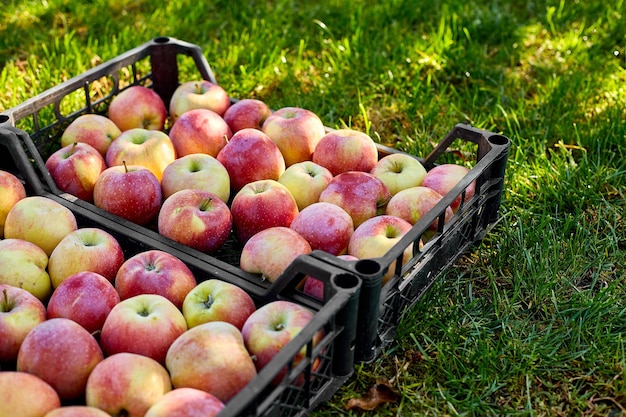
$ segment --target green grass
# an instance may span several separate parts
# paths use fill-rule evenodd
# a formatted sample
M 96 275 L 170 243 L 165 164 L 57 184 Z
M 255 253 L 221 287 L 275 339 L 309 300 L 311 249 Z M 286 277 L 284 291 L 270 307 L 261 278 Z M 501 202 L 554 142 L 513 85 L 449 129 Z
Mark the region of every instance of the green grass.
M 357 366 L 355 375 L 331 400 L 313 413 L 318 416 L 344 414 L 352 416 L 451 415 L 582 416 L 624 415 L 626 406 L 626 231 L 624 225 L 626 177 L 626 39 L 624 1 L 441 1 L 391 0 L 383 2 L 347 1 L 210 2 L 174 1 L 168 2 L 95 0 L 87 6 L 75 0 L 12 1 L 2 9 L 0 47 L 0 109 L 5 109 L 156 36 L 167 35 L 201 45 L 220 83 L 235 97 L 259 97 L 275 108 L 292 105 L 315 110 L 328 126 L 350 126 L 367 131 L 380 142 L 423 156 L 457 122 L 464 121 L 512 138 L 501 218 L 482 243 L 459 261 L 403 319 L 396 341 L 374 362 Z M 400 399 L 369 412 L 345 411 L 347 399 L 362 396 L 378 378 L 389 380 Z

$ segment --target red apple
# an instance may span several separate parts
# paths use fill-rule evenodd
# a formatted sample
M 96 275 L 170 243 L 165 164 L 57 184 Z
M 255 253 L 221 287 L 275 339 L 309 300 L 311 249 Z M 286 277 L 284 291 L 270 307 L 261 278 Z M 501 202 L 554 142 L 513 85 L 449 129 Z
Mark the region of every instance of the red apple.
M 251 296 L 238 286 L 227 282 L 216 279 L 209 279 L 199 283 L 188 293 L 183 302 L 182 311 L 187 323 L 188 329 L 207 322 L 214 321 L 224 321 L 232 324 L 240 330 L 248 316 L 257 308 Z
M 190 329 L 183 334 L 171 345 L 166 358 L 166 366 L 169 372 L 173 386 L 178 389 L 185 387 L 199 389 L 215 396 L 222 402 L 226 403 L 251 381 L 256 375 L 255 365 L 246 348 L 240 331 L 233 325 L 226 322 L 216 321 L 201 324 Z
M 153 172 L 160 182 L 164 168 L 177 158 L 175 147 L 167 134 L 162 131 L 139 128 L 135 128 L 125 131 L 116 139 L 110 145 L 105 158 L 107 166 L 136 165 L 141 165 Z
M 187 265 L 174 255 L 161 250 L 147 250 L 136 254 L 125 261 L 118 270 L 115 279 L 115 286 L 122 300 L 142 294 L 157 294 L 166 298 L 174 304 L 177 308 L 181 308 L 184 300 L 187 295 L 196 285 L 195 277 Z
M 53 293 L 47 305 L 47 318 L 66 318 L 75 321 L 92 334 L 101 330 L 106 318 L 114 306 L 120 302 L 120 296 L 111 282 L 103 276 L 95 272 L 83 271 L 72 275 L 60 283 Z
M 88 378 L 85 390 L 85 397 L 86 405 L 100 409 L 112 416 L 143 417 L 149 408 L 173 388 L 167 371 L 162 364 L 146 356 L 124 352 L 111 355 L 107 357 L 95 367 Z
M 167 116 L 167 108 L 158 94 L 153 90 L 144 86 L 137 85 L 129 87 L 122 91 L 113 98 L 108 109 L 108 116 L 119 128 L 122 131 L 138 128 L 154 130 L 163 130 Z
M 228 108 L 223 115 L 223 118 L 229 126 L 232 132 L 234 133 L 245 128 L 253 128 L 261 130 L 265 119 L 271 115 L 271 110 L 267 104 L 261 100 L 248 98 L 237 101 Z
M 311 276 L 307 276 L 304 280 L 302 291 L 305 294 L 322 301 L 324 300 L 324 283 L 320 280 Z M 346 260 L 359 260 L 355 256 L 345 254 L 341 255 L 338 255 L 338 258 Z
M 400 191 L 390 199 L 386 209 L 386 214 L 392 215 L 403 219 L 414 225 L 436 205 L 443 198 L 441 194 L 430 188 L 422 186 L 415 186 Z M 447 207 L 443 223 L 447 223 L 453 214 L 452 209 Z M 430 231 L 437 231 L 438 220 L 435 220 L 429 227 Z
M 117 271 L 124 261 L 124 255 L 121 245 L 114 236 L 102 229 L 95 227 L 84 227 L 69 233 L 63 238 L 55 248 L 49 258 L 48 271 L 53 287 L 58 287 L 65 279 L 74 274 L 84 271 L 93 271 L 103 276 L 113 283 Z
M 234 197 L 230 207 L 233 218 L 233 224 L 234 234 L 240 242 L 244 243 L 252 236 L 260 231 L 271 227 L 280 226 L 289 227 L 291 223 L 298 213 L 297 203 L 287 188 L 275 180 L 259 180 L 245 185 Z
M 79 116 L 71 122 L 63 132 L 61 138 L 61 147 L 65 147 L 74 143 L 85 143 L 92 146 L 104 157 L 112 141 L 116 139 L 122 132 L 113 121 L 106 116 L 95 114 L 84 114 Z
M 267 117 L 261 129 L 276 143 L 284 158 L 287 167 L 296 163 L 311 159 L 314 151 L 319 141 L 326 133 L 323 123 L 317 114 L 309 110 L 297 107 L 285 107 L 276 111 Z
M 122 352 L 137 353 L 151 358 L 162 364 L 168 349 L 174 340 L 187 330 L 186 322 L 182 313 L 173 303 L 163 296 L 155 294 L 142 294 L 121 301 L 111 310 L 104 323 L 100 336 L 100 343 L 105 354 L 110 355 Z
M 48 264 L 48 257 L 44 251 L 38 246 L 26 240 L 9 238 L 0 241 L 0 284 L 24 289 L 42 301 L 47 301 L 52 291 L 52 284 L 48 273 L 46 269 Z
M 368 219 L 380 214 L 384 213 L 386 205 L 391 196 L 389 191 L 382 181 L 371 174 L 360 171 L 351 171 L 337 175 L 321 193 L 319 201 L 335 204 L 344 209 L 352 217 L 355 228 Z
M 469 171 L 469 169 L 463 166 L 456 164 L 443 164 L 435 167 L 430 170 L 423 179 L 422 186 L 430 188 L 436 191 L 444 197 Z M 475 182 L 472 182 L 465 190 L 465 201 L 469 200 L 475 193 Z M 460 208 L 462 196 L 458 196 L 450 206 L 454 213 Z
M 17 202 L 26 197 L 26 191 L 24 186 L 20 180 L 16 176 L 9 172 L 0 170 L 0 239 L 2 239 L 4 235 L 4 226 L 7 215 L 10 210 Z
M 39 377 L 52 386 L 62 400 L 71 400 L 76 399 L 83 395 L 89 375 L 96 365 L 103 360 L 103 354 L 95 338 L 80 325 L 72 320 L 63 318 L 53 318 L 45 321 L 38 325 L 29 332 L 21 345 L 17 359 L 17 370 L 30 373 Z
M 285 170 L 285 161 L 279 149 L 269 137 L 260 130 L 250 128 L 246 128 L 235 133 L 227 144 L 216 157 L 228 171 L 232 189 L 238 191 L 248 183 L 264 179 L 277 180 Z
M 94 189 L 94 203 L 97 207 L 137 224 L 144 225 L 156 219 L 162 203 L 162 191 L 158 178 L 149 170 L 142 166 L 132 166 L 124 165 L 110 167 L 104 170 L 96 182 Z
M 199 109 L 192 109 L 180 115 L 169 131 L 169 136 L 175 148 L 178 157 L 190 154 L 199 153 L 203 153 L 215 157 L 232 136 L 232 132 L 229 126 L 221 116 L 212 110 L 203 108 Z
M 66 405 L 55 409 L 47 413 L 44 417 L 110 417 L 110 415 L 104 411 L 98 408 L 89 406 L 81 405 Z
M 195 189 L 202 190 L 214 193 L 220 197 L 224 202 L 228 202 L 230 195 L 230 178 L 228 172 L 221 162 L 212 156 L 201 153 L 187 155 L 180 157 L 166 167 L 163 173 L 161 184 L 164 198 L 167 198 L 176 192 L 185 189 Z
M 380 179 L 388 188 L 392 196 L 404 189 L 421 185 L 424 177 L 427 171 L 418 159 L 408 154 L 399 152 L 387 155 L 380 159 L 371 170 L 370 173 Z
M 46 320 L 46 308 L 43 302 L 26 290 L 21 288 L 8 285 L 0 284 L 0 336 L 0 363 L 5 362 L 12 362 L 16 360 L 20 346 L 28 333 L 36 326 Z
M 0 416 L 23 417 L 44 417 L 48 412 L 61 407 L 61 401 L 54 388 L 40 378 L 25 372 L 4 371 L 0 373 Z
M 308 241 L 311 246 L 312 250 L 322 250 L 334 255 L 340 255 L 347 252 L 348 244 L 351 236 L 354 231 L 354 226 L 351 216 L 342 208 L 334 204 L 322 202 L 316 202 L 300 211 L 289 227 L 294 230 Z
M 351 129 L 345 128 L 343 129 L 333 130 L 325 134 L 319 141 L 312 155 L 312 161 L 326 168 L 335 176 L 341 173 L 351 171 L 360 171 L 369 172 L 376 164 L 378 160 L 378 152 L 376 144 L 370 136 L 363 132 Z
M 152 406 L 143 417 L 216 417 L 220 411 L 224 408 L 223 402 L 213 395 L 199 389 L 182 387 L 175 389 L 167 393 Z
M 229 238 L 233 223 L 233 218 L 227 204 L 217 195 L 208 191 L 193 189 L 185 189 L 176 192 L 165 200 L 158 215 L 158 231 L 163 236 L 185 245 L 206 253 L 211 253 L 220 249 Z
M 328 185 L 333 177 L 329 170 L 311 161 L 303 161 L 289 166 L 277 181 L 287 187 L 295 199 L 299 210 L 301 210 L 310 205 L 319 201 L 319 197 L 321 193 Z
M 277 226 L 262 230 L 251 237 L 244 245 L 240 258 L 240 268 L 247 272 L 261 275 L 262 279 L 266 279 L 272 282 L 276 281 L 278 278 L 297 256 L 310 253 L 312 250 L 310 245 L 305 238 L 300 235 L 295 231 L 287 227 Z
M 222 116 L 230 105 L 230 99 L 227 93 L 222 87 L 207 80 L 193 80 L 182 83 L 178 86 L 174 92 L 170 100 L 169 107 L 170 116 L 175 123 L 182 114 L 193 109 L 209 109 Z

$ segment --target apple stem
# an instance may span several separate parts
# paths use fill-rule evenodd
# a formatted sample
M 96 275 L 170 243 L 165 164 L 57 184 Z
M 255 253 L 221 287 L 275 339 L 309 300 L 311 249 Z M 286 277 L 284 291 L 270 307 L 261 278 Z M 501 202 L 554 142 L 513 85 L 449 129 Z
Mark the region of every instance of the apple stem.
M 276 331 L 280 331 L 284 330 L 285 327 L 284 326 L 282 323 L 278 323 L 274 326 L 274 330 Z
M 1 304 L 0 305 L 0 311 L 3 312 L 7 312 L 11 311 L 13 307 L 11 302 L 9 301 L 8 296 L 7 290 L 5 287 L 3 290 L 3 299 Z
M 201 84 L 199 83 L 197 83 L 195 84 L 196 94 L 201 94 L 202 92 L 201 88 Z
M 73 142 L 72 146 L 69 151 L 68 154 L 68 156 L 70 156 L 75 152 L 75 148 L 76 148 L 78 143 L 77 142 Z
M 129 172 L 128 169 L 127 165 L 125 160 L 122 161 L 126 174 L 127 173 Z
M 199 209 L 202 211 L 206 211 L 208 210 L 213 199 L 213 197 L 208 197 L 207 199 L 203 199 L 200 204 Z
M 207 299 L 203 304 L 205 305 L 207 309 L 210 309 L 212 305 L 214 302 L 214 298 L 209 294 Z

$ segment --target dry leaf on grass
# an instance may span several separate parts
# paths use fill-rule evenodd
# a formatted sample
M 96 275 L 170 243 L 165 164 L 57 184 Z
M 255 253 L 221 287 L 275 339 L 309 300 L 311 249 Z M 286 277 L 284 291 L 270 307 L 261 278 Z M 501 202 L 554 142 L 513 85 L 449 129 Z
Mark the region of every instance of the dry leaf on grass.
M 376 384 L 370 388 L 366 396 L 359 398 L 351 398 L 346 405 L 346 410 L 350 410 L 357 409 L 370 411 L 375 409 L 382 404 L 397 401 L 398 395 L 387 381 L 381 380 L 377 380 Z

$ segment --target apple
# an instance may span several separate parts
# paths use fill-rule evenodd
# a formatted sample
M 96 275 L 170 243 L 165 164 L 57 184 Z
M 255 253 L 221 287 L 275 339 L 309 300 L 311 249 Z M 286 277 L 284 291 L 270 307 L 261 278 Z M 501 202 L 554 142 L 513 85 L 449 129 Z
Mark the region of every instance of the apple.
M 61 407 L 61 400 L 53 387 L 39 377 L 25 372 L 4 371 L 0 373 L 0 416 L 25 417 L 41 417 L 46 415 L 50 411 Z
M 185 387 L 198 389 L 210 393 L 225 404 L 251 381 L 257 374 L 254 362 L 246 348 L 240 330 L 230 323 L 219 321 L 214 321 L 201 324 L 188 330 L 173 342 L 167 353 L 166 364 L 173 385 L 176 389 Z
M 217 158 L 228 171 L 232 189 L 237 191 L 250 182 L 265 179 L 278 180 L 285 170 L 285 161 L 278 147 L 266 134 L 259 130 L 250 128 L 245 128 L 235 133 L 225 147 L 218 153 Z
M 310 253 L 312 250 L 308 241 L 294 230 L 288 227 L 278 226 L 274 226 L 263 230 L 255 234 L 245 243 L 240 256 L 240 268 L 244 271 L 255 274 L 260 274 L 263 280 L 267 279 L 271 282 L 275 282 L 278 278 L 297 256 Z
M 277 110 L 267 117 L 262 127 L 262 131 L 266 133 L 279 148 L 284 158 L 287 167 L 296 163 L 311 159 L 314 151 L 319 141 L 326 133 L 325 127 L 318 115 L 307 109 L 296 107 L 284 107 Z
M 57 186 L 61 191 L 66 192 L 82 200 L 90 202 L 93 200 L 93 188 L 98 177 L 103 170 L 106 169 L 106 164 L 102 155 L 91 145 L 84 143 L 76 142 L 60 149 L 51 154 L 46 161 L 45 165 Z
M 220 411 L 224 408 L 223 402 L 213 395 L 199 389 L 182 387 L 174 389 L 167 393 L 148 409 L 144 417 L 216 417 Z
M 349 171 L 335 176 L 320 195 L 319 201 L 335 204 L 342 208 L 352 217 L 355 228 L 368 219 L 385 212 L 385 208 L 391 196 L 389 191 L 382 181 L 371 174 L 361 171 Z
M 414 225 L 444 197 L 436 191 L 430 188 L 422 186 L 416 186 L 402 190 L 392 197 L 389 202 L 386 209 L 386 214 L 392 215 L 403 219 Z M 447 206 L 444 218 L 444 223 L 447 223 L 453 215 L 452 209 Z M 429 227 L 429 231 L 436 231 L 438 224 L 438 218 Z
M 46 320 L 46 308 L 43 302 L 26 290 L 12 285 L 0 284 L 0 336 L 0 363 L 5 362 L 12 362 L 16 360 L 19 349 L 26 335 L 36 326 Z
M 98 408 L 84 405 L 66 405 L 55 409 L 51 411 L 44 415 L 44 417 L 110 417 L 110 415 L 104 411 Z
M 49 198 L 41 196 L 27 196 L 16 203 L 7 215 L 4 228 L 4 239 L 12 238 L 30 241 L 43 249 L 47 256 L 51 254 L 58 243 L 68 234 L 78 228 L 76 218 L 72 211 L 58 202 Z
M 48 273 L 46 269 L 48 264 L 48 257 L 44 250 L 35 244 L 25 240 L 8 238 L 0 241 L 0 284 L 12 286 L 26 290 L 41 301 L 47 301 L 52 291 L 52 284 Z
M 187 330 L 186 321 L 181 311 L 168 299 L 158 294 L 141 294 L 121 301 L 111 310 L 105 321 L 100 336 L 100 344 L 105 354 L 109 356 L 116 353 L 127 352 L 139 354 L 149 357 L 163 364 L 168 349 L 174 340 Z
M 262 370 L 276 355 L 283 348 L 297 336 L 310 322 L 315 316 L 313 311 L 299 304 L 285 300 L 275 300 L 259 308 L 248 318 L 241 331 L 247 351 L 256 358 L 255 363 L 258 371 Z M 324 338 L 324 331 L 320 330 L 313 338 L 309 349 L 314 347 Z M 307 346 L 303 348 L 294 358 L 293 365 L 299 363 L 306 355 Z M 278 384 L 287 373 L 286 367 L 274 378 L 273 383 Z
M 162 131 L 139 128 L 123 131 L 121 135 L 111 143 L 105 157 L 106 164 L 108 167 L 126 164 L 127 165 L 141 165 L 153 172 L 160 182 L 162 175 L 164 168 L 177 158 L 176 151 L 172 142 L 168 135 Z
M 302 289 L 303 293 L 324 302 L 324 282 L 316 278 L 309 276 L 305 276 L 304 283 Z M 337 256 L 338 258 L 351 261 L 352 260 L 359 260 L 354 256 L 346 254 L 342 254 Z
M 341 173 L 351 171 L 361 171 L 368 172 L 375 166 L 378 161 L 378 151 L 375 142 L 370 136 L 363 132 L 347 128 L 332 130 L 327 133 L 320 139 L 315 148 L 312 157 L 312 161 L 326 168 L 335 176 Z
M 96 272 L 88 271 L 81 271 L 70 276 L 61 282 L 53 292 L 47 304 L 47 318 L 69 318 L 79 324 L 92 334 L 101 330 L 106 318 L 115 305 L 120 302 L 120 297 L 114 286 L 108 279 Z
M 74 143 L 83 143 L 91 145 L 104 157 L 112 141 L 116 139 L 122 132 L 113 121 L 104 115 L 94 114 L 83 114 L 74 119 L 64 130 L 61 137 L 61 147 L 63 148 Z
M 120 92 L 112 99 L 108 109 L 108 116 L 118 127 L 122 132 L 130 129 L 139 128 L 153 130 L 163 130 L 167 117 L 167 109 L 160 96 L 153 90 L 147 87 L 139 85 L 131 86 Z
M 169 107 L 170 116 L 173 122 L 176 122 L 179 117 L 186 112 L 193 109 L 209 109 L 222 116 L 230 106 L 230 99 L 227 93 L 221 86 L 206 80 L 192 80 L 184 82 L 177 87 L 170 100 Z
M 299 210 L 301 210 L 310 205 L 319 201 L 319 197 L 321 193 L 327 186 L 333 178 L 332 174 L 328 169 L 317 164 L 312 161 L 303 161 L 289 166 L 282 175 L 278 178 L 278 182 L 287 187 L 295 199 Z
M 158 232 L 163 236 L 185 245 L 206 253 L 212 253 L 221 248 L 229 238 L 233 223 L 233 217 L 227 204 L 217 195 L 211 192 L 197 189 L 185 189 L 176 192 L 167 198 L 163 203 L 158 216 Z
M 68 233 L 58 244 L 49 257 L 48 270 L 53 287 L 57 287 L 68 277 L 78 272 L 87 271 L 97 272 L 113 283 L 117 271 L 124 261 L 123 249 L 117 239 L 105 230 L 95 227 L 84 227 Z
M 178 157 L 195 153 L 203 153 L 215 157 L 226 144 L 233 134 L 229 126 L 221 116 L 212 110 L 202 108 L 190 110 L 179 116 L 169 131 L 169 136 L 175 148 Z
M 146 356 L 125 352 L 109 355 L 95 367 L 88 378 L 85 390 L 85 402 L 87 406 L 98 408 L 112 416 L 143 417 L 148 409 L 173 388 L 167 371 L 162 364 Z
M 28 372 L 41 378 L 54 388 L 62 400 L 71 400 L 76 399 L 83 395 L 89 375 L 96 365 L 103 360 L 103 353 L 95 338 L 80 325 L 72 320 L 64 318 L 52 318 L 41 323 L 32 329 L 25 338 L 18 353 L 16 370 L 24 372 Z
M 223 113 L 223 118 L 230 128 L 233 133 L 234 133 L 245 128 L 253 128 L 261 130 L 264 122 L 271 114 L 271 109 L 263 100 L 248 98 L 246 99 L 242 99 L 231 104 L 229 108 Z
M 429 171 L 427 173 L 422 182 L 422 186 L 428 187 L 436 191 L 444 197 L 469 171 L 469 169 L 461 165 L 451 163 L 436 166 Z M 465 190 L 464 202 L 468 200 L 475 194 L 475 180 Z M 459 195 L 450 206 L 454 213 L 459 209 L 463 195 Z
M 427 171 L 418 159 L 406 153 L 392 153 L 381 158 L 371 170 L 370 173 L 380 179 L 388 188 L 392 196 L 404 189 L 421 185 Z
M 118 270 L 115 279 L 115 287 L 122 300 L 142 294 L 157 294 L 166 298 L 174 304 L 177 308 L 181 308 L 184 300 L 187 295 L 196 285 L 195 277 L 187 265 L 174 255 L 161 250 L 147 250 L 136 254 L 125 261 Z
M 356 228 L 350 240 L 347 253 L 360 259 L 379 258 L 386 254 L 413 226 L 405 220 L 395 216 L 387 215 L 380 215 L 369 219 Z M 396 261 L 393 261 L 389 267 L 389 269 L 383 277 L 382 281 L 384 285 L 394 274 Z M 412 258 L 413 245 L 411 244 L 404 250 L 402 262 L 404 264 Z
M 307 240 L 313 250 L 322 250 L 334 255 L 340 255 L 347 252 L 348 244 L 351 236 L 354 231 L 354 227 L 352 217 L 342 208 L 334 204 L 323 202 L 318 202 L 310 205 L 299 212 L 291 223 L 290 227 Z
M 196 153 L 183 156 L 178 158 L 164 169 L 161 181 L 161 185 L 163 193 L 163 197 L 167 198 L 176 192 L 185 189 L 197 189 L 215 193 L 223 202 L 228 202 L 230 195 L 230 179 L 229 174 L 223 164 L 214 157 L 210 155 L 202 153 Z
M 158 179 L 153 172 L 142 166 L 137 165 L 133 166 L 124 164 L 125 165 L 109 167 L 103 171 L 96 182 L 94 189 L 94 203 L 97 207 L 137 224 L 144 225 L 157 218 L 162 202 L 162 190 Z
M 233 198 L 230 208 L 233 218 L 233 228 L 235 236 L 241 243 L 245 243 L 249 238 L 260 231 L 271 227 L 280 226 L 289 227 L 291 223 L 298 213 L 297 203 L 287 188 L 275 180 L 259 180 L 245 185 Z
M 242 289 L 234 284 L 216 279 L 209 279 L 199 283 L 188 293 L 183 302 L 182 309 L 188 328 L 192 328 L 201 324 L 212 321 L 223 321 L 231 324 L 240 329 L 251 313 L 257 309 L 251 296 Z
M 26 197 L 26 191 L 24 186 L 18 177 L 7 171 L 0 170 L 0 239 L 2 239 L 4 235 L 4 226 L 7 215 L 10 210 L 17 202 Z

